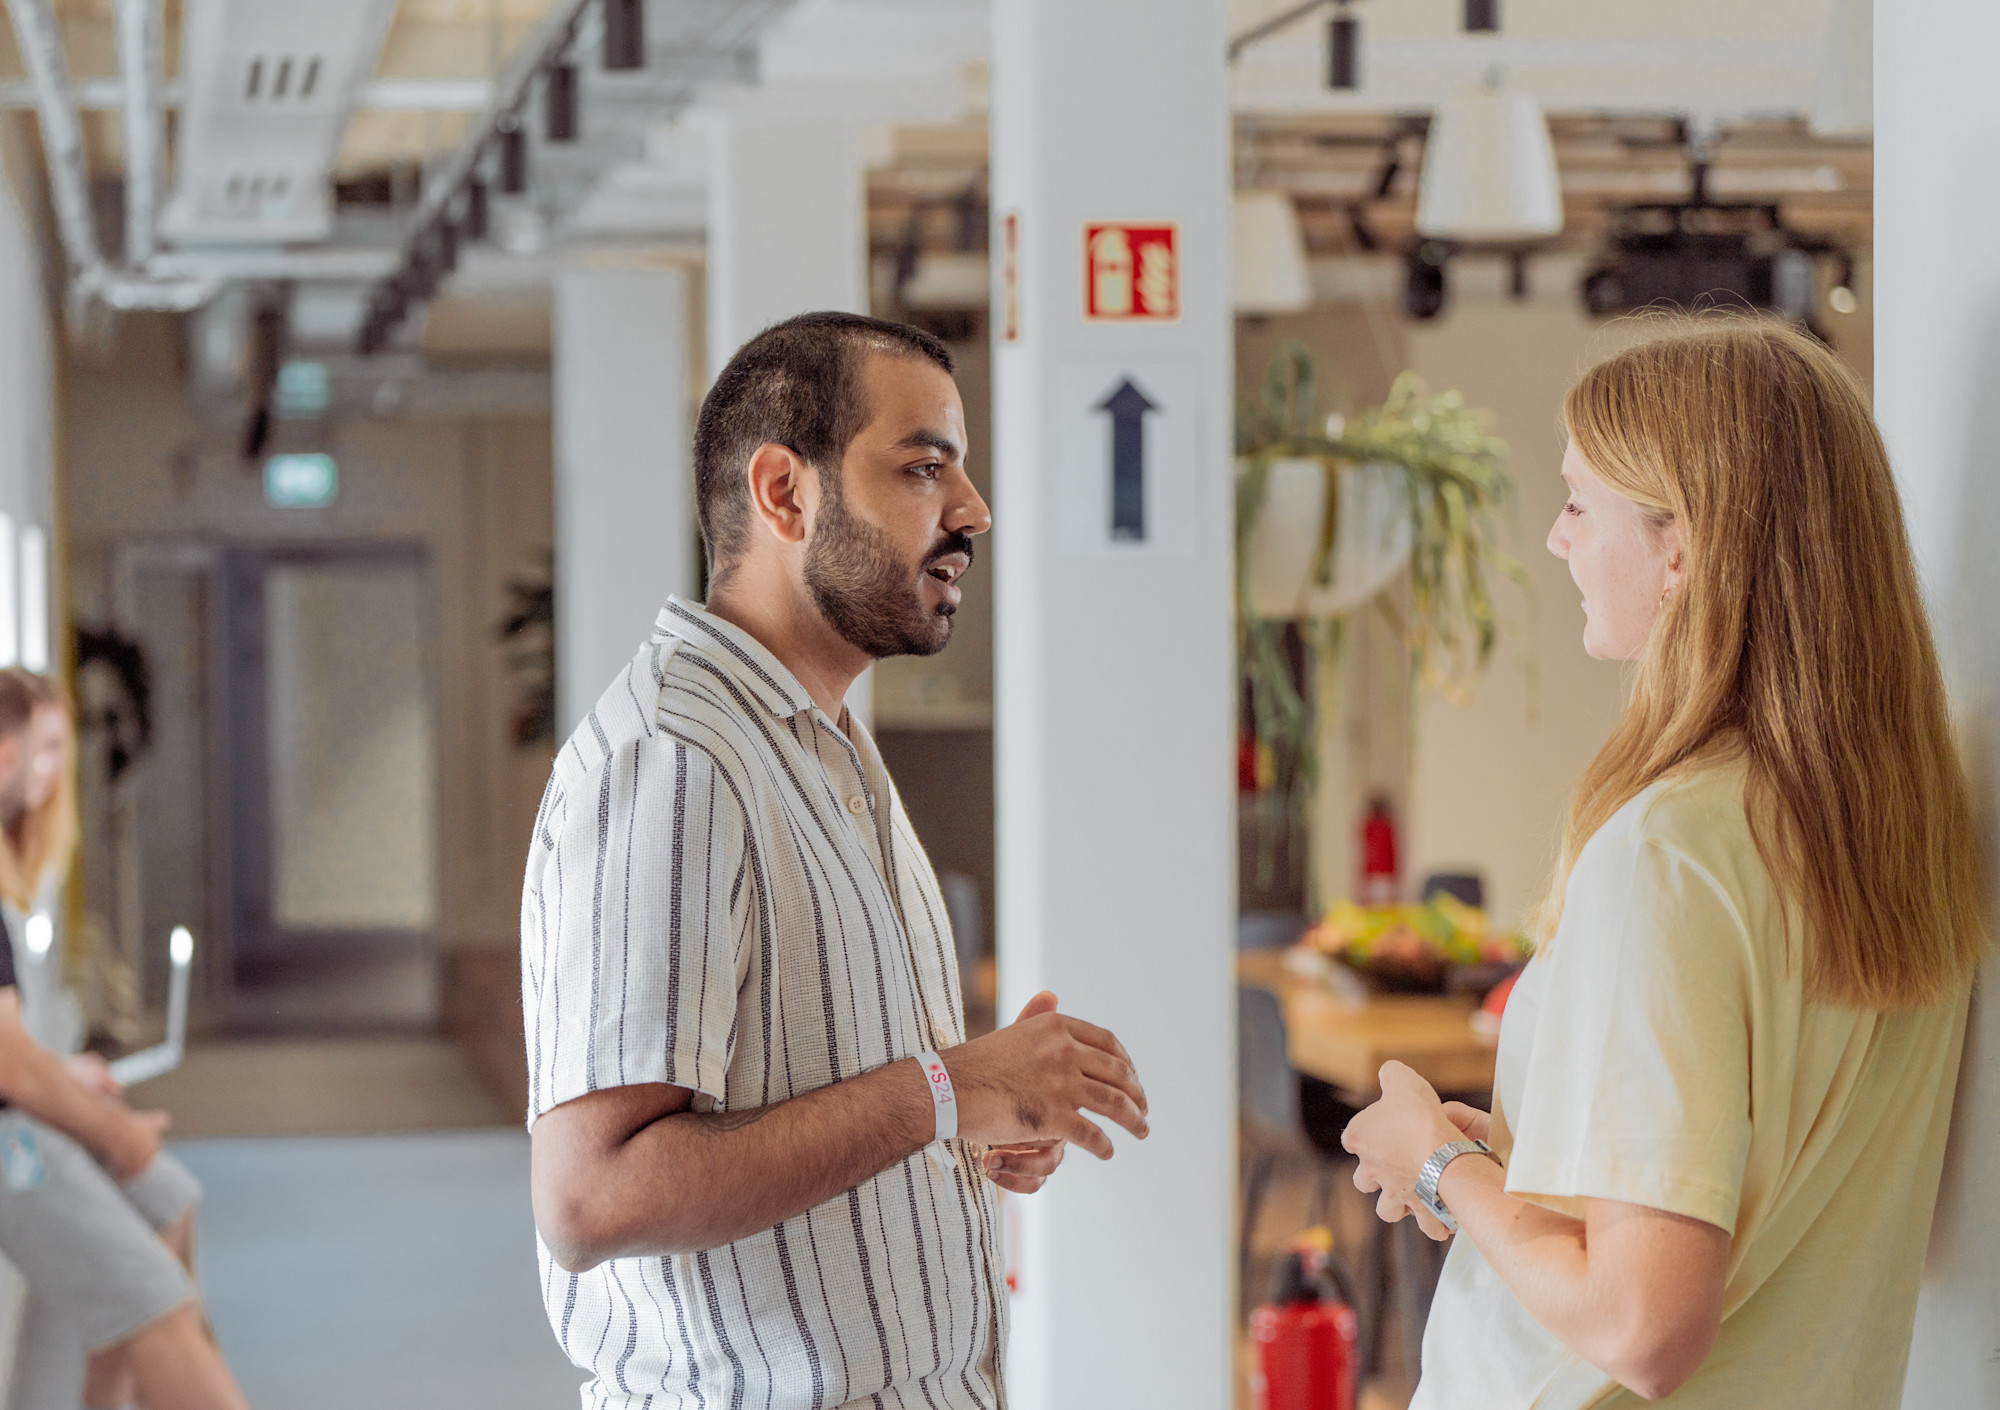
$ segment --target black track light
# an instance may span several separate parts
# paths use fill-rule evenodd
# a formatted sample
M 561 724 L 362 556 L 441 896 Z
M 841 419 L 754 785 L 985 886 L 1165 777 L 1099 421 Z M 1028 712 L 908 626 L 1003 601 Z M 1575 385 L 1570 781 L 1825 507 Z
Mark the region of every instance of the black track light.
M 526 133 L 516 116 L 510 114 L 500 119 L 497 128 L 499 181 L 501 192 L 511 195 L 524 194 L 528 188 L 528 153 Z
M 463 224 L 465 239 L 476 244 L 486 239 L 490 228 L 490 203 L 488 187 L 484 180 L 475 178 L 467 183 Z
M 1424 241 L 1411 251 L 1407 261 L 1404 300 L 1405 311 L 1412 319 L 1423 320 L 1435 317 L 1444 309 L 1447 294 L 1446 265 L 1450 252 L 1448 247 L 1438 241 Z
M 1470 33 L 1494 33 L 1500 30 L 1499 0 L 1464 0 L 1464 31 Z
M 645 65 L 644 10 L 643 0 L 603 0 L 603 64 L 607 71 L 629 71 L 642 69 Z
M 441 279 L 456 271 L 459 259 L 460 241 L 458 228 L 448 220 L 441 218 L 433 229 L 431 237 L 432 259 Z
M 544 101 L 545 139 L 551 143 L 566 143 L 576 141 L 579 132 L 578 69 L 573 63 L 559 62 L 549 66 L 544 75 Z
M 1330 21 L 1328 43 L 1328 88 L 1335 90 L 1351 91 L 1360 88 L 1359 65 L 1359 20 L 1346 13 L 1344 9 Z

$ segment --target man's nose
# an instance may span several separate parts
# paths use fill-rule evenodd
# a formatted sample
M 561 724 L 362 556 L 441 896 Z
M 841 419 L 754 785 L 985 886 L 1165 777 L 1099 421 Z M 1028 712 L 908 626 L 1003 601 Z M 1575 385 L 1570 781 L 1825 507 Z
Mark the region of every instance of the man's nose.
M 990 509 L 968 477 L 964 481 L 964 494 L 954 503 L 944 525 L 948 530 L 976 535 L 989 532 L 992 522 Z

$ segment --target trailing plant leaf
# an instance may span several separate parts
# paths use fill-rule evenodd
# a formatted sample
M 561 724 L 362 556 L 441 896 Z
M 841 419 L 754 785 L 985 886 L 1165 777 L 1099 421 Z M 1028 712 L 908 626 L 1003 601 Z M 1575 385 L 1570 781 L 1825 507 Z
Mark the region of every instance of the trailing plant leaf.
M 1238 654 L 1248 728 L 1280 757 L 1279 787 L 1288 794 L 1286 813 L 1301 827 L 1320 772 L 1315 679 L 1336 661 L 1342 634 L 1338 617 L 1305 622 L 1294 627 L 1313 656 L 1324 654 L 1323 670 L 1296 672 L 1284 646 L 1287 624 L 1259 618 L 1250 589 L 1248 544 L 1267 497 L 1273 460 L 1316 459 L 1328 482 L 1311 575 L 1318 587 L 1334 582 L 1339 541 L 1339 470 L 1371 462 L 1395 465 L 1405 474 L 1412 526 L 1407 612 L 1398 612 L 1386 589 L 1373 600 L 1395 623 L 1408 651 L 1413 679 L 1457 702 L 1469 698 L 1468 683 L 1488 665 L 1501 633 L 1490 580 L 1497 574 L 1528 590 L 1525 568 L 1498 547 L 1497 519 L 1515 505 L 1515 488 L 1507 467 L 1507 446 L 1489 431 L 1487 414 L 1468 408 L 1457 391 L 1430 393 L 1413 373 L 1398 376 L 1384 404 L 1334 428 L 1320 419 L 1315 405 L 1316 371 L 1309 350 L 1292 341 L 1273 354 L 1257 402 L 1239 401 L 1235 439 L 1240 464 L 1236 500 Z

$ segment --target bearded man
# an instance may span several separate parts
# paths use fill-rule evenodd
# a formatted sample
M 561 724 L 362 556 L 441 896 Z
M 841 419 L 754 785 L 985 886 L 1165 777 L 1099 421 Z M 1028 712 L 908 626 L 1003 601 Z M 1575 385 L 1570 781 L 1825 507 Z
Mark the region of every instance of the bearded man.
M 1013 1025 L 968 1043 L 944 902 L 874 744 L 842 704 L 851 682 L 873 659 L 943 650 L 988 510 L 967 475 L 964 416 L 947 348 L 919 330 L 852 315 L 821 312 L 771 327 L 736 353 L 702 404 L 695 437 L 697 496 L 712 585 L 705 608 L 670 598 L 652 634 L 561 751 L 534 830 L 522 917 L 535 1211 L 546 1305 L 564 1350 L 593 1376 L 585 1406 L 1000 1408 L 1006 1318 L 995 1187 L 1031 1194 L 1053 1173 L 1068 1143 L 1109 1159 L 1112 1144 L 1086 1110 L 1144 1137 L 1147 1099 L 1119 1041 L 1037 996 Z

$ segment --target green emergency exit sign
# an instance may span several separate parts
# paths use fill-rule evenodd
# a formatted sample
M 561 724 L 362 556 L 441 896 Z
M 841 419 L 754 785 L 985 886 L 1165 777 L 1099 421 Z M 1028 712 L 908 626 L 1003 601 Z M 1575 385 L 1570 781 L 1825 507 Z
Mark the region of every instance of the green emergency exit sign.
M 281 507 L 323 507 L 335 501 L 338 489 L 338 472 L 335 460 L 329 455 L 317 453 L 289 453 L 270 456 L 264 466 L 264 490 L 268 504 Z

